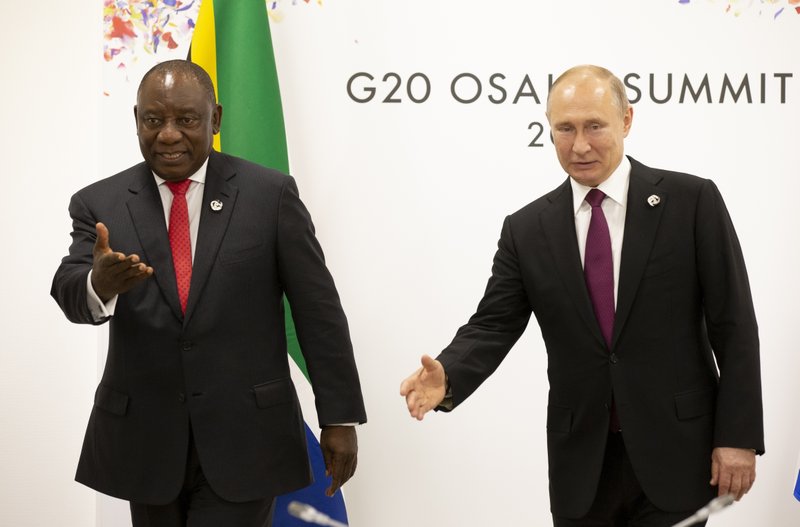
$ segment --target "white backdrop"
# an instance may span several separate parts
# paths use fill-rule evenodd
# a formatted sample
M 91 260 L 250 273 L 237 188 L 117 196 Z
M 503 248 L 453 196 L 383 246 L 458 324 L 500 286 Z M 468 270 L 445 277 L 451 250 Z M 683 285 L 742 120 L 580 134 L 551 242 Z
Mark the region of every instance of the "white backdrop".
M 579 62 L 603 64 L 641 90 L 625 151 L 648 165 L 691 172 L 716 181 L 725 197 L 745 251 L 761 331 L 767 455 L 759 459 L 757 486 L 710 525 L 792 527 L 800 522 L 800 505 L 791 496 L 800 441 L 800 420 L 790 404 L 800 398 L 800 362 L 792 332 L 798 321 L 793 302 L 800 295 L 794 230 L 800 228 L 792 185 L 796 177 L 797 121 L 800 116 L 800 17 L 788 1 L 746 2 L 704 1 L 680 5 L 677 0 L 537 2 L 332 0 L 323 4 L 283 2 L 282 19 L 271 24 L 285 109 L 292 170 L 314 219 L 349 317 L 370 420 L 360 430 L 359 472 L 345 489 L 353 526 L 549 525 L 545 441 L 546 357 L 535 321 L 495 375 L 455 413 L 411 421 L 397 392 L 400 380 L 416 367 L 420 353 L 437 353 L 472 312 L 485 286 L 503 217 L 559 184 L 564 179 L 547 136 L 543 104 L 549 77 Z M 2 364 L 0 371 L 0 525 L 128 526 L 125 505 L 96 496 L 72 481 L 96 377 L 102 331 L 69 325 L 47 295 L 51 275 L 68 245 L 67 198 L 83 185 L 139 161 L 131 108 L 141 71 L 167 54 L 143 55 L 123 76 L 101 66 L 100 1 L 43 12 L 40 2 L 9 7 L 10 29 L 1 33 L 4 69 L 2 151 L 9 190 L 0 213 L 8 251 L 3 259 Z M 357 103 L 347 94 L 348 79 L 358 71 L 372 74 L 377 93 L 371 102 Z M 685 75 L 695 91 L 707 74 L 711 101 L 679 100 Z M 461 99 L 474 95 L 477 77 L 483 92 L 474 103 L 459 103 L 451 92 L 451 80 L 464 73 L 455 90 Z M 648 84 L 652 73 L 655 98 L 664 99 L 672 73 L 672 98 L 661 105 L 651 100 Z M 389 72 L 400 78 L 399 103 L 382 103 L 396 82 Z M 533 122 L 545 123 L 541 147 L 528 147 L 538 131 Z M 365 77 L 353 82 L 355 98 L 364 95 Z M 744 91 L 733 97 L 746 74 L 753 102 Z M 489 83 L 506 88 L 506 101 L 495 104 L 502 93 Z M 720 101 L 726 76 L 733 86 Z

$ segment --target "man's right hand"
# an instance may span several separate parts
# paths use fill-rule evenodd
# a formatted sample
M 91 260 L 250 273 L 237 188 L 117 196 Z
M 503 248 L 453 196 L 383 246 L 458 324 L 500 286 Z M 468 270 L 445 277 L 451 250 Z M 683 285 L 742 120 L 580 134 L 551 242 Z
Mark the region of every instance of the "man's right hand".
M 96 230 L 97 236 L 93 251 L 92 287 L 102 302 L 107 302 L 112 298 L 127 291 L 153 274 L 153 268 L 141 262 L 137 254 L 127 255 L 112 251 L 109 245 L 109 232 L 103 223 L 96 223 Z
M 400 395 L 405 397 L 410 415 L 418 420 L 422 420 L 427 412 L 435 408 L 443 401 L 446 391 L 446 378 L 444 369 L 441 363 L 427 355 L 423 355 L 421 361 L 422 367 L 402 382 L 400 389 Z

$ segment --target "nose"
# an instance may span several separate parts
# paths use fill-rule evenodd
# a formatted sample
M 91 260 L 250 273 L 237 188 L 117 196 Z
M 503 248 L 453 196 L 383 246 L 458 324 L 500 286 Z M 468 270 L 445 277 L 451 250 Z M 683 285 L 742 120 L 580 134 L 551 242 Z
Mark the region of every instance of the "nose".
M 584 132 L 580 130 L 576 132 L 575 139 L 572 146 L 572 151 L 579 155 L 583 155 L 587 153 L 591 150 L 591 146 L 588 141 Z
M 181 139 L 181 133 L 177 128 L 173 120 L 167 120 L 164 125 L 159 132 L 157 137 L 158 141 L 162 143 L 171 144 L 177 142 Z

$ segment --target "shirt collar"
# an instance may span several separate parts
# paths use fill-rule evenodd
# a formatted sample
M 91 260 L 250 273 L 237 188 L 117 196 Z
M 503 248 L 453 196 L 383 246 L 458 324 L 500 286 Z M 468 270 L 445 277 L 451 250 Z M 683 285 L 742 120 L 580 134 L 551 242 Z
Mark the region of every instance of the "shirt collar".
M 627 157 L 623 155 L 619 165 L 606 180 L 596 187 L 603 192 L 611 199 L 620 205 L 624 208 L 626 207 L 631 165 Z M 585 202 L 585 198 L 592 187 L 585 186 L 570 178 L 570 182 L 572 189 L 574 212 L 576 216 L 580 208 Z
M 206 177 L 208 161 L 208 157 L 206 159 L 199 169 L 192 175 L 187 178 L 200 184 L 204 184 Z M 160 186 L 166 183 L 166 180 L 157 175 L 151 171 L 153 175 L 158 186 Z

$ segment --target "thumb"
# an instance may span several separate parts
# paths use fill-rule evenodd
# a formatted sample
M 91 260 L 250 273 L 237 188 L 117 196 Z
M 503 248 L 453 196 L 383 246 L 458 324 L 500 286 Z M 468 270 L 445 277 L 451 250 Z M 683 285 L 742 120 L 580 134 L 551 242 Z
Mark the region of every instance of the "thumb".
M 106 253 L 111 251 L 109 244 L 109 233 L 107 227 L 102 223 L 100 222 L 96 224 L 96 232 L 97 236 L 96 241 L 94 247 L 94 252 Z
M 435 373 L 441 367 L 439 362 L 427 355 L 423 355 L 421 359 L 421 363 L 424 369 L 428 373 Z

